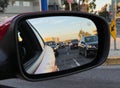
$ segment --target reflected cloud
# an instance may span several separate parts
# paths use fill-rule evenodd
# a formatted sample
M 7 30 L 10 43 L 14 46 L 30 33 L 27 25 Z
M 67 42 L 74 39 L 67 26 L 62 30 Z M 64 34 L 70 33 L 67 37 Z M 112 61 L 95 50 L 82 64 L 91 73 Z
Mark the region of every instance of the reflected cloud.
M 65 21 L 67 20 L 56 20 L 58 21 L 55 20 L 51 22 L 49 23 L 52 24 L 59 24 L 64 22 Z
M 53 25 L 54 24 L 58 24 L 63 23 L 69 19 L 59 19 L 56 17 L 44 17 L 46 18 L 41 18 L 29 19 L 28 21 L 33 23 L 35 25 L 39 25 L 37 24 L 41 25 L 48 24 L 46 25 L 51 24 Z

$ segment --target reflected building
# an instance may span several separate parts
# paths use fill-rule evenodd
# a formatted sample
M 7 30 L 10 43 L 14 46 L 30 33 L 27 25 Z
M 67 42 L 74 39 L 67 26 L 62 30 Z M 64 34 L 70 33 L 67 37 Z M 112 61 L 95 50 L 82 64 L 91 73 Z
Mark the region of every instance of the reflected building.
M 59 41 L 61 40 L 57 37 L 46 37 L 48 38 L 44 38 L 44 40 L 45 42 L 54 41 L 57 43 L 61 42 Z

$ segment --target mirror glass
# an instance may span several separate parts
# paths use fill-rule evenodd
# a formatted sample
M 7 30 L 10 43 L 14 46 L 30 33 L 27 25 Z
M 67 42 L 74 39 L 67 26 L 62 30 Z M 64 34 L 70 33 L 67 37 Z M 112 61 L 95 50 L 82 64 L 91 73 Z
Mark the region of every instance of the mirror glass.
M 65 16 L 56 16 L 52 17 L 44 17 L 40 18 L 28 19 L 24 22 L 22 24 L 21 29 L 18 30 L 18 37 L 19 47 L 23 47 L 19 49 L 20 56 L 22 60 L 25 71 L 29 74 L 33 74 L 33 75 L 37 74 L 41 74 L 54 72 L 66 70 L 84 65 L 92 62 L 95 58 L 97 54 L 98 44 L 97 28 L 94 22 L 93 22 L 89 19 L 81 17 Z M 35 52 L 34 50 L 38 51 L 36 50 L 38 49 L 34 49 L 36 46 L 34 44 L 37 38 L 39 45 L 39 46 L 41 50 L 40 53 Z M 33 31 L 35 36 L 36 36 L 36 39 L 34 39 L 30 34 L 29 31 L 27 33 L 27 29 L 29 29 Z M 27 26 L 27 27 L 24 26 L 28 25 Z M 28 40 L 27 38 L 28 36 Z

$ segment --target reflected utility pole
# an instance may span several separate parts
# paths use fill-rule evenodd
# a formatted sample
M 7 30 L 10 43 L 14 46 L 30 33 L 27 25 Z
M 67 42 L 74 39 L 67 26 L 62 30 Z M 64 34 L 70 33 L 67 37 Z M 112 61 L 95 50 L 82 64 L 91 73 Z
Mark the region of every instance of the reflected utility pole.
M 72 11 L 72 6 L 73 0 L 67 0 L 67 1 L 69 5 L 69 11 Z
M 69 3 L 69 11 L 72 11 L 72 5 L 73 4 Z

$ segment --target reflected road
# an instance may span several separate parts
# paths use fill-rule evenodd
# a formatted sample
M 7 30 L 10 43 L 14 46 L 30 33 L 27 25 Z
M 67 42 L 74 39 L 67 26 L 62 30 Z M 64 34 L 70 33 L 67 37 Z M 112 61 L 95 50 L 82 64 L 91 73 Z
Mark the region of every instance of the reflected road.
M 79 55 L 79 53 L 78 49 L 72 49 L 72 50 L 68 47 L 64 47 L 66 48 L 59 48 L 58 50 L 59 54 L 57 58 L 56 56 L 56 63 L 59 69 L 59 70 L 63 70 L 73 68 L 79 66 L 84 65 L 91 62 L 93 59 L 92 57 L 87 58 L 82 55 Z

